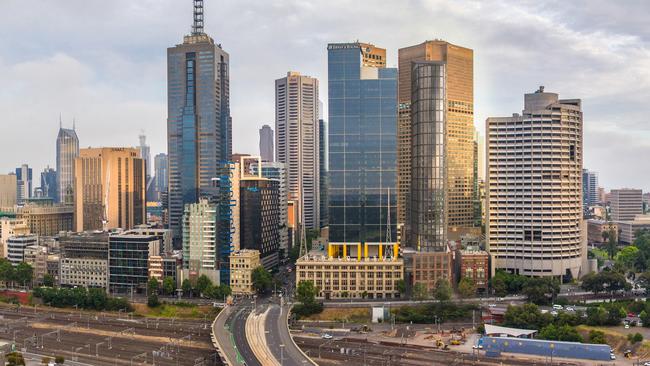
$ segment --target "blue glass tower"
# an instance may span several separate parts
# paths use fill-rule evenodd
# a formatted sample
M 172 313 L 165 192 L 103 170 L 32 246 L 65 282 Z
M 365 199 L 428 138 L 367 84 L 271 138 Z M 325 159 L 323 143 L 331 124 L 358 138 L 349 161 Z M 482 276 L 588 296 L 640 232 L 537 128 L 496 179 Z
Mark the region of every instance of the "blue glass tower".
M 364 43 L 337 43 L 328 45 L 329 129 L 328 135 L 329 157 L 329 238 L 331 243 L 384 243 L 396 241 L 396 204 L 397 68 L 385 68 L 385 50 Z M 387 213 L 390 209 L 390 220 Z
M 203 31 L 203 8 L 202 1 L 194 1 L 194 26 L 191 34 L 184 37 L 183 43 L 167 49 L 168 79 L 168 151 L 169 173 L 168 194 L 169 223 L 177 249 L 180 242 L 184 205 L 198 202 L 200 197 L 215 194 L 212 179 L 219 177 L 231 154 L 231 121 L 229 107 L 229 55 Z

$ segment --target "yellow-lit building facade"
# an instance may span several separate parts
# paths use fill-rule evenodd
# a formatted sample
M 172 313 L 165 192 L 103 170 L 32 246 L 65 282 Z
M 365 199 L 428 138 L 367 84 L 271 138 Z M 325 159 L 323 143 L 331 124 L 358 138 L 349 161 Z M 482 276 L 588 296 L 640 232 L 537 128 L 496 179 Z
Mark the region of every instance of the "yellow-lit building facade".
M 98 230 L 120 228 L 127 230 L 146 222 L 145 175 L 145 162 L 140 156 L 139 150 L 135 148 L 89 148 L 80 150 L 79 157 L 75 159 L 75 181 L 74 198 L 75 216 L 74 231 Z
M 256 267 L 261 266 L 260 257 L 260 251 L 246 249 L 235 251 L 230 255 L 230 285 L 233 295 L 251 295 L 255 293 L 255 289 L 253 287 L 252 274 Z

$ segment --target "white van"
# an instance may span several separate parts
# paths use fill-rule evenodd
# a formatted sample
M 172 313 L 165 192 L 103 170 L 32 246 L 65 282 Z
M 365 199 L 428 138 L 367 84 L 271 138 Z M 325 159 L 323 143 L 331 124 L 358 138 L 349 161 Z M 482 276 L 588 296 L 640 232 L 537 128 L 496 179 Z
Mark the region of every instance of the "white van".
M 554 304 L 552 307 L 553 309 L 558 310 L 562 310 L 563 308 L 563 306 L 562 305 Z

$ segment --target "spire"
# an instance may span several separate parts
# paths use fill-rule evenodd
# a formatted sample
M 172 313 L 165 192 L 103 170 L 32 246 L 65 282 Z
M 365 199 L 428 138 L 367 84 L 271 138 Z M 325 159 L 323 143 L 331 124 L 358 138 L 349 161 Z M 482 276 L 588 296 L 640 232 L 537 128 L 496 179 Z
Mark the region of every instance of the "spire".
M 199 35 L 204 33 L 203 15 L 204 13 L 203 4 L 203 0 L 193 0 L 193 20 L 192 35 Z
M 60 129 L 62 129 L 62 116 L 60 112 L 59 119 Z
M 73 130 L 76 131 L 76 117 L 73 117 Z

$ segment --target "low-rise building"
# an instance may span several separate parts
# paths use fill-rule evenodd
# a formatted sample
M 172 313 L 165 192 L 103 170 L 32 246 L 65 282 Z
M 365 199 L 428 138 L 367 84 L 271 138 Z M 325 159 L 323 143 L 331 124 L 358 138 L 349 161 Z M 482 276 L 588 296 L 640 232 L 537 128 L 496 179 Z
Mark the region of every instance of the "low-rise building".
M 605 233 L 609 233 L 606 235 L 610 235 L 613 233 L 616 239 L 618 232 L 618 227 L 617 223 L 609 221 L 594 219 L 588 219 L 587 222 L 587 239 L 589 245 L 603 245 L 606 241 L 603 235 Z
M 78 286 L 83 287 L 89 287 L 108 288 L 108 250 L 109 252 L 108 234 L 103 232 L 97 233 L 85 233 L 67 234 L 60 237 L 60 246 L 61 252 L 60 257 L 59 280 L 60 285 L 70 287 Z
M 60 260 L 60 256 L 57 254 L 48 254 L 47 259 L 47 273 L 53 277 L 54 278 L 54 282 L 57 286 L 59 284 L 59 280 Z
M 110 293 L 128 293 L 132 291 L 145 292 L 147 287 L 147 283 L 149 276 L 149 258 L 152 256 L 159 256 L 161 239 L 156 235 L 148 235 L 134 234 L 129 231 L 118 235 L 111 235 L 109 238 L 109 254 L 108 258 L 109 264 L 109 279 L 108 281 Z
M 400 296 L 397 285 L 398 281 L 403 280 L 404 262 L 401 258 L 394 257 L 383 259 L 373 257 L 359 258 L 355 259 L 346 257 L 342 258 L 336 258 L 323 255 L 306 255 L 296 261 L 296 286 L 302 281 L 312 281 L 318 290 L 318 297 L 328 299 L 355 298 L 384 299 L 396 298 Z
M 453 283 L 453 269 L 454 269 L 452 252 L 448 249 L 446 251 L 422 252 L 415 251 L 409 248 L 403 248 L 403 256 L 405 263 L 405 280 L 409 286 L 414 286 L 419 283 L 424 284 L 429 292 L 433 291 L 439 278 L 447 280 L 450 284 Z
M 458 272 L 457 274 L 459 282 L 463 278 L 470 278 L 473 282 L 478 292 L 479 291 L 486 291 L 488 287 L 489 263 L 489 256 L 486 251 L 478 250 L 458 250 L 456 254 L 456 262 L 458 265 Z
M 29 228 L 26 223 L 24 219 L 20 219 L 13 217 L 6 216 L 4 217 L 0 217 L 0 246 L 3 248 L 0 252 L 0 258 L 7 258 L 8 254 L 8 248 L 6 243 L 9 238 L 13 236 L 25 235 L 30 234 Z
M 34 235 L 28 234 L 26 235 L 19 235 L 13 236 L 8 239 L 6 243 L 7 251 L 7 258 L 12 265 L 15 266 L 24 261 L 25 249 L 30 246 L 38 244 L 38 237 Z
M 70 205 L 54 204 L 51 199 L 29 199 L 27 205 L 18 211 L 18 216 L 25 220 L 25 223 L 29 226 L 31 233 L 43 236 L 53 236 L 63 232 L 72 231 L 73 227 L 74 206 Z
M 164 278 L 163 261 L 163 257 L 156 255 L 148 257 L 148 278 L 155 278 L 161 284 Z
M 253 286 L 252 275 L 254 270 L 261 265 L 260 258 L 260 252 L 257 250 L 250 250 L 245 249 L 241 250 L 235 251 L 230 255 L 230 286 L 234 295 L 250 295 L 255 293 L 255 290 Z
M 47 247 L 37 245 L 33 245 L 25 248 L 24 253 L 24 262 L 32 266 L 33 270 L 33 278 L 35 284 L 42 284 L 43 282 L 44 276 L 48 273 L 47 268 L 47 260 L 48 258 Z
M 619 232 L 619 243 L 628 245 L 633 243 L 636 238 L 636 233 L 640 230 L 650 230 L 650 215 L 638 215 L 631 221 L 620 221 L 616 222 Z

